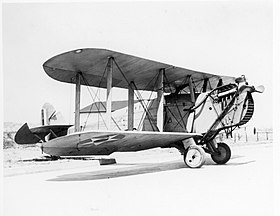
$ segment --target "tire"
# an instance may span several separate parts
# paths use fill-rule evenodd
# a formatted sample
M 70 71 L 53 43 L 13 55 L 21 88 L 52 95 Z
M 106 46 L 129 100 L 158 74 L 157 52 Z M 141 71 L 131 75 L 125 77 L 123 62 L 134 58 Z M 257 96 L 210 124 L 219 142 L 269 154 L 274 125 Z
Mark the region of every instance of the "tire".
M 228 162 L 230 160 L 231 156 L 231 151 L 228 145 L 224 143 L 218 143 L 218 148 L 219 154 L 211 154 L 211 157 L 214 162 L 218 164 L 224 164 Z
M 186 165 L 190 168 L 198 168 L 202 167 L 205 162 L 205 153 L 202 147 L 195 145 L 191 145 L 186 151 L 184 155 L 184 161 Z

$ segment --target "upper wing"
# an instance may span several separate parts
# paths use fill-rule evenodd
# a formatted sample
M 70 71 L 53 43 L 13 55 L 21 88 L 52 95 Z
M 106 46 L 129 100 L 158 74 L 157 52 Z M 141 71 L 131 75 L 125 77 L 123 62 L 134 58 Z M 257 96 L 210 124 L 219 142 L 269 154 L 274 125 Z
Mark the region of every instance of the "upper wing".
M 166 147 L 173 143 L 193 137 L 197 136 L 201 136 L 201 134 L 195 133 L 173 133 L 167 132 L 129 131 L 113 131 L 107 132 L 84 132 L 76 133 L 54 139 L 49 141 L 50 142 L 43 143 L 43 151 L 48 154 L 52 155 L 61 156 L 93 155 L 108 155 L 114 152 L 119 151 L 136 151 L 148 149 L 158 147 Z
M 113 77 L 113 87 L 128 88 L 128 84 L 127 81 L 134 81 L 134 82 L 139 90 L 147 90 L 151 91 L 154 90 L 154 83 L 150 83 L 157 75 L 160 69 L 165 69 L 165 83 L 169 83 L 165 87 L 165 92 L 168 92 L 184 83 L 185 78 L 189 75 L 191 75 L 193 81 L 198 90 L 203 87 L 203 80 L 208 79 L 211 85 L 208 85 L 206 90 L 211 90 L 211 88 L 216 87 L 220 79 L 222 79 L 224 84 L 227 84 L 234 81 L 234 77 L 221 76 L 195 71 L 166 64 L 117 52 L 103 49 L 86 48 L 88 49 L 81 49 L 63 53 L 52 58 L 45 62 L 43 65 L 44 70 L 50 77 L 63 82 L 72 83 L 76 82 L 75 78 L 77 72 L 81 72 L 86 80 L 81 79 L 81 84 L 99 87 L 106 88 L 106 73 L 104 73 L 109 57 L 113 57 L 115 62 Z M 119 70 L 118 66 L 122 70 L 122 74 Z M 124 80 L 123 73 L 126 77 Z

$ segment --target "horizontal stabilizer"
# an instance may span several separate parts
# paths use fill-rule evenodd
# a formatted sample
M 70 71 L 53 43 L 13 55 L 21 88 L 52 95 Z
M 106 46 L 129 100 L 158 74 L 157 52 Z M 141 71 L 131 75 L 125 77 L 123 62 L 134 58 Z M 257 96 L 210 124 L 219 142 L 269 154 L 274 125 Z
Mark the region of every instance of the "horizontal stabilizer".
M 73 125 L 49 125 L 37 127 L 29 129 L 29 128 L 26 122 L 17 132 L 15 136 L 15 142 L 18 144 L 35 144 L 41 141 L 43 141 L 44 142 L 58 137 L 67 135 L 68 128 L 72 126 Z M 48 140 L 46 140 L 46 136 L 48 136 Z
M 26 122 L 17 132 L 15 136 L 15 142 L 18 144 L 35 144 L 39 142 L 41 140 L 40 137 L 35 136 L 30 130 Z

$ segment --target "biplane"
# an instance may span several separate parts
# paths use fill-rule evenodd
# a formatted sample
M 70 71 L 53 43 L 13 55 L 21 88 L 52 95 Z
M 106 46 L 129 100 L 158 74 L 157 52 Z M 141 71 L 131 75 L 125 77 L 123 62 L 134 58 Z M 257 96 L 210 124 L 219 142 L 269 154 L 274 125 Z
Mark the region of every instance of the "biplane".
M 43 68 L 49 77 L 62 82 L 75 84 L 75 125 L 71 125 L 55 124 L 57 125 L 45 124 L 36 128 L 29 128 L 26 123 L 19 129 L 14 140 L 19 144 L 31 144 L 40 143 L 42 151 L 51 156 L 72 156 L 109 155 L 115 152 L 124 152 L 137 151 L 160 147 L 165 148 L 177 148 L 183 156 L 185 164 L 191 168 L 200 168 L 205 162 L 205 153 L 210 154 L 213 161 L 220 165 L 228 162 L 231 156 L 231 150 L 226 143 L 216 141 L 217 135 L 222 132 L 229 134 L 235 129 L 247 123 L 252 117 L 254 110 L 254 104 L 252 93 L 265 91 L 263 86 L 256 87 L 248 85 L 245 76 L 237 77 L 221 76 L 187 69 L 105 49 L 87 48 L 66 52 L 51 58 L 43 64 Z M 106 89 L 107 94 L 106 103 L 102 103 L 106 116 L 104 123 L 106 130 L 86 130 L 81 126 L 80 116 L 81 85 Z M 114 87 L 127 89 L 128 94 L 126 120 L 125 128 L 116 127 L 117 123 L 112 116 L 112 91 Z M 135 98 L 143 109 L 143 116 L 135 122 Z M 145 101 L 141 95 L 141 91 L 154 92 L 157 97 Z M 54 116 L 50 112 L 44 120 L 46 124 Z M 71 126 L 75 127 L 73 132 L 69 133 Z

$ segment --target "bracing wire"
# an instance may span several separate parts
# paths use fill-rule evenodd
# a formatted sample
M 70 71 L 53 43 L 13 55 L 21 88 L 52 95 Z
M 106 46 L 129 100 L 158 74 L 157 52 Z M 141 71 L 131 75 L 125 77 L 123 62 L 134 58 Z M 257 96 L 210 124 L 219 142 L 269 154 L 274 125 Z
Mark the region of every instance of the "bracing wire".
M 93 107 L 94 102 L 100 89 L 101 83 L 105 75 L 106 69 L 109 63 L 108 61 L 104 69 L 103 74 L 99 82 L 98 89 L 95 93 L 95 95 L 94 99 L 89 88 L 89 85 L 87 81 L 83 75 L 82 73 L 82 77 L 85 83 L 90 94 L 93 101 L 92 106 L 91 104 L 90 110 L 88 114 L 87 118 L 85 122 L 84 127 L 85 128 L 89 117 L 92 109 Z M 97 108 L 97 104 L 96 107 L 98 111 L 98 116 L 100 115 L 104 124 L 107 129 L 108 129 L 106 124 L 102 116 L 98 107 Z
M 148 117 L 148 119 L 153 129 L 153 125 L 151 121 L 150 122 L 150 118 L 152 118 L 152 115 L 149 110 L 148 105 L 148 104 L 145 103 L 143 99 L 141 100 L 143 100 L 143 104 L 144 104 L 146 108 L 145 111 L 142 115 L 138 126 L 138 131 L 141 128 L 144 122 L 145 117 L 145 113 L 147 113 Z M 155 83 L 157 82 L 159 77 L 159 73 L 157 73 L 145 87 L 144 89 L 147 89 L 148 87 L 152 82 L 156 77 Z M 151 101 L 149 105 L 149 108 L 150 106 L 151 108 L 154 102 L 154 100 L 151 100 L 152 94 L 153 93 L 152 90 L 148 99 L 148 101 Z M 142 96 L 139 91 L 139 90 L 136 92 L 140 94 L 139 95 L 142 99 Z
M 89 88 L 89 85 L 87 81 L 83 75 L 82 76 L 83 79 L 87 86 L 87 88 L 90 94 L 93 101 L 92 106 L 91 104 L 90 110 L 87 117 L 85 122 L 84 127 L 84 129 L 86 125 L 90 115 L 91 111 L 93 107 L 94 102 L 97 96 L 97 93 L 101 91 L 100 90 L 101 83 L 105 75 L 106 70 L 108 66 L 109 62 L 108 61 L 105 67 L 101 78 L 99 82 L 98 89 L 95 93 L 95 97 L 93 99 L 91 92 Z M 99 117 L 100 116 L 106 128 L 108 129 L 106 124 L 101 114 L 99 109 L 96 104 L 96 106 L 98 113 L 98 119 Z M 98 98 L 99 100 L 100 102 L 100 97 Z
M 93 101 L 94 102 L 96 98 L 100 101 L 100 99 L 97 95 L 98 91 L 97 91 L 96 90 L 95 95 L 94 99 L 89 88 L 89 84 L 83 75 L 82 73 L 82 77 L 84 81 L 87 86 L 89 92 Z M 104 70 L 103 75 L 100 81 L 98 86 L 98 90 L 100 90 L 99 89 L 101 85 L 102 80 L 104 77 L 108 64 L 108 61 L 107 64 Z M 103 122 L 106 128 L 107 130 L 108 128 L 105 121 L 99 111 L 99 109 L 96 104 L 96 107 L 100 116 L 101 116 Z M 86 121 L 84 127 L 84 129 L 87 123 L 90 113 L 93 106 L 93 103 L 91 107 Z M 120 131 L 121 129 L 112 116 L 111 118 L 116 126 L 117 126 Z M 105 105 L 101 102 L 101 105 L 106 109 Z
M 177 119 L 172 113 L 169 108 L 168 108 L 170 112 L 176 120 L 179 124 L 182 120 L 183 124 L 183 128 L 186 128 L 186 125 L 183 119 L 183 117 L 181 113 L 178 105 L 176 99 L 175 102 L 176 107 L 181 119 L 181 121 L 178 121 Z M 167 77 L 165 73 L 164 72 L 164 76 L 170 88 L 171 88 L 170 85 L 170 84 Z M 182 128 L 181 124 L 180 125 Z
M 97 96 L 97 94 L 99 90 L 99 89 L 95 92 L 95 96 L 93 97 L 92 93 L 89 88 L 88 84 L 83 75 L 82 76 L 82 77 L 84 81 L 86 84 L 88 90 L 92 99 L 93 103 L 91 105 L 90 110 L 88 114 L 83 128 L 85 128 L 87 124 L 89 117 L 91 113 L 91 111 L 93 107 L 94 103 L 97 97 L 99 99 Z M 107 129 L 108 129 L 106 125 L 105 120 L 103 118 L 97 105 L 96 106 L 96 107 L 98 111 L 98 113 L 101 117 L 104 124 Z
M 142 97 L 137 88 L 137 87 L 133 81 L 133 84 L 135 88 L 136 92 L 135 90 L 135 97 L 136 95 L 138 102 L 139 100 L 145 112 L 147 113 L 148 119 L 150 123 L 153 130 L 154 132 L 155 130 L 154 128 L 155 126 L 158 131 L 157 125 L 156 127 L 152 122 L 150 118 L 151 115 L 146 104 L 144 103 L 143 99 L 141 99 Z M 120 72 L 127 83 L 129 87 L 130 84 L 128 80 L 121 69 L 113 57 L 113 60 L 117 67 Z

